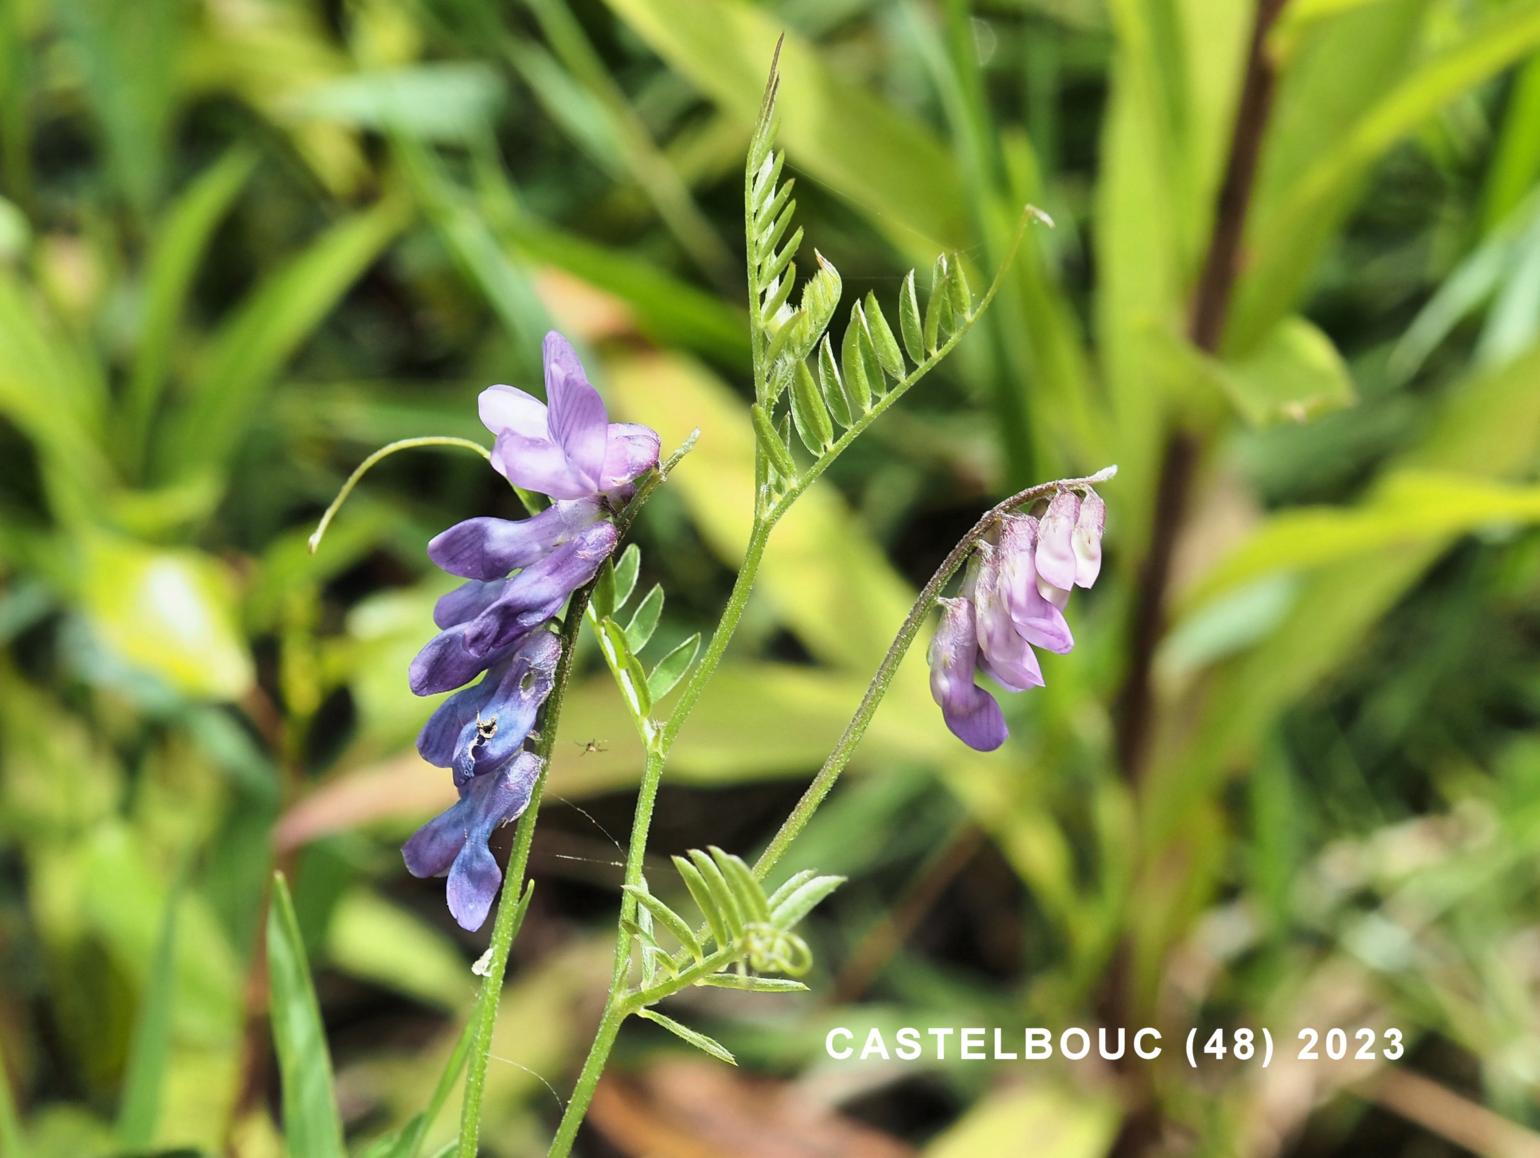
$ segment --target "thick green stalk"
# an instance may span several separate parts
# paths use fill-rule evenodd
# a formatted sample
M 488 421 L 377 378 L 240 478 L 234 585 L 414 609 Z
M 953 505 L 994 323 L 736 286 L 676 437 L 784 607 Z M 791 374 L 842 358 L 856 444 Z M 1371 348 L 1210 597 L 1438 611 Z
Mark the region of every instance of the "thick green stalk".
M 923 622 L 948 581 L 956 574 L 980 540 L 993 530 L 1003 514 L 1060 489 L 1089 486 L 1104 481 L 1117 473 L 1114 466 L 1085 477 L 1059 480 L 1026 488 L 990 509 L 952 549 L 919 594 L 879 666 L 851 720 L 813 781 L 752 869 L 756 878 L 763 879 L 809 822 L 851 758 Z

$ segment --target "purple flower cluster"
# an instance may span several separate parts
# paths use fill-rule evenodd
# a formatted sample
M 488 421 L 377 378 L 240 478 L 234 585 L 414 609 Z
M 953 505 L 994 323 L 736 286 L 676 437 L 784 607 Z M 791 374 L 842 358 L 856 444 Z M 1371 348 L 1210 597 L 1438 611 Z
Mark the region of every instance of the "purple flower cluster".
M 950 730 L 973 749 L 992 751 L 1004 742 L 1008 732 L 1000 706 L 994 696 L 975 682 L 975 673 L 980 671 L 1011 692 L 1044 685 L 1035 647 L 1064 655 L 1075 643 L 1063 613 L 1073 586 L 1091 587 L 1100 572 L 1105 503 L 1088 487 L 1082 496 L 1071 490 L 1057 491 L 1041 518 L 1020 514 L 1003 515 L 997 534 L 978 544 L 959 597 L 939 599 L 943 615 L 929 652 L 931 691 Z
M 570 344 L 554 331 L 544 341 L 546 404 L 516 388 L 495 384 L 479 396 L 479 415 L 496 440 L 491 463 L 512 485 L 550 496 L 552 504 L 528 519 L 513 521 L 484 517 L 465 520 L 432 539 L 427 554 L 441 569 L 468 581 L 439 599 L 433 615 L 440 632 L 413 659 L 409 675 L 412 692 L 423 696 L 462 688 L 439 705 L 419 735 L 418 750 L 428 763 L 451 770 L 460 800 L 413 835 L 402 848 L 406 866 L 417 877 L 448 874 L 447 903 L 458 924 L 471 931 L 483 925 L 503 876 L 487 846 L 492 831 L 524 813 L 541 769 L 541 759 L 523 747 L 553 686 L 561 649 L 550 624 L 570 595 L 592 579 L 616 546 L 619 531 L 610 516 L 616 502 L 628 496 L 636 479 L 657 464 L 660 438 L 646 426 L 612 423 Z

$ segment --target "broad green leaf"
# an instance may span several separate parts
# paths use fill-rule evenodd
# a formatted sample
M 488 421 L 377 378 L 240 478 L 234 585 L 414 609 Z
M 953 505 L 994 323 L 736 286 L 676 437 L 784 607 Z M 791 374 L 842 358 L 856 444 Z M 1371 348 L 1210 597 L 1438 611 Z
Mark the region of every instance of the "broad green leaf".
M 859 303 L 854 306 L 842 340 L 841 359 L 844 386 L 852 415 L 864 415 L 871 407 L 874 387 L 881 385 L 872 383 L 868 376 L 868 362 L 862 349 L 864 324 Z
M 600 568 L 590 596 L 590 606 L 594 615 L 600 619 L 612 618 L 616 610 L 616 586 L 613 561 L 607 558 Z
M 665 600 L 665 594 L 661 584 L 654 584 L 640 602 L 625 629 L 625 636 L 632 653 L 640 653 L 651 639 L 660 620 Z
M 956 245 L 963 239 L 963 198 L 954 161 L 945 146 L 921 126 L 896 114 L 880 97 L 849 81 L 799 36 L 788 32 L 781 54 L 779 95 L 780 139 L 798 166 L 863 209 L 877 227 L 889 231 L 900 245 L 916 245 L 915 231 L 931 251 Z M 771 50 L 786 24 L 769 10 L 735 0 L 703 5 L 687 0 L 607 0 L 611 8 L 676 70 L 747 126 L 754 122 L 760 103 L 760 85 L 744 79 L 764 76 L 769 66 Z M 841 132 L 831 137 L 828 127 L 836 123 Z
M 1439 542 L 1487 526 L 1499 527 L 1540 522 L 1540 487 L 1510 485 L 1479 477 L 1404 469 L 1383 479 L 1361 506 L 1333 508 L 1292 508 L 1270 517 L 1249 539 L 1202 578 L 1185 603 L 1196 608 L 1222 594 L 1260 578 L 1336 564 L 1356 556 L 1388 552 L 1422 542 Z
M 830 335 L 826 333 L 821 340 L 818 351 L 818 387 L 823 399 L 836 423 L 846 429 L 852 424 L 852 415 L 838 367 L 834 355 Z
M 598 633 L 601 647 L 633 715 L 639 720 L 645 720 L 651 709 L 652 701 L 646 676 L 628 643 L 625 631 L 611 619 L 598 620 Z
M 369 888 L 357 887 L 345 892 L 332 911 L 326 929 L 326 957 L 331 964 L 349 974 L 447 1011 L 463 1011 L 474 997 L 473 981 L 454 945 L 415 914 L 388 901 Z
M 1256 348 L 1243 357 L 1217 365 L 1219 380 L 1242 415 L 1253 425 L 1260 426 L 1283 420 L 1300 421 L 1352 404 L 1357 397 L 1348 369 L 1330 339 L 1308 321 L 1297 316 L 1284 319 Z
M 196 551 L 153 548 L 125 539 L 95 536 L 82 545 L 81 599 L 89 622 L 103 643 L 130 665 L 150 671 L 187 696 L 212 699 L 234 700 L 246 692 L 253 677 L 252 662 L 237 624 L 235 587 L 227 571 L 215 560 Z
M 751 417 L 759 443 L 774 466 L 785 477 L 794 479 L 797 475 L 795 463 L 791 457 L 787 442 L 783 436 L 778 435 L 765 410 L 760 404 L 755 403 L 751 405 Z
M 267 948 L 271 989 L 270 1012 L 282 1090 L 284 1136 L 289 1153 L 341 1158 L 345 1153 L 341 1123 L 333 1091 L 333 1077 L 325 1033 L 297 921 L 285 878 L 275 873 L 267 926 Z
M 687 1027 L 652 1009 L 642 1009 L 637 1013 L 640 1017 L 658 1024 L 692 1046 L 730 1065 L 737 1065 L 733 1055 L 720 1043 L 706 1035 Z
M 693 634 L 667 653 L 655 666 L 646 681 L 649 693 L 654 702 L 661 700 L 678 684 L 693 663 L 700 647 L 701 637 L 699 632 Z

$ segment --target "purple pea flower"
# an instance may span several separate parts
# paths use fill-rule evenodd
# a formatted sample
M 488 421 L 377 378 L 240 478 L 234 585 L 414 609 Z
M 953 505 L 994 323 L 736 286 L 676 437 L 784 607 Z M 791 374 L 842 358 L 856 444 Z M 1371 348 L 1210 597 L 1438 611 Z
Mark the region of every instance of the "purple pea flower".
M 530 518 L 516 521 L 485 517 L 467 519 L 442 532 L 428 543 L 428 555 L 433 562 L 446 572 L 469 579 L 485 581 L 504 577 L 513 569 L 527 567 L 602 518 L 601 508 L 596 498 L 558 501 Z
M 1072 492 L 1067 490 L 1056 493 L 1040 521 L 1034 558 L 1037 573 L 1046 584 L 1067 591 L 1074 586 L 1077 566 L 1072 543 L 1072 539 L 1081 500 Z
M 946 725 L 962 742 L 979 751 L 991 751 L 1002 745 L 1008 733 L 999 704 L 990 693 L 976 684 L 974 678 L 979 652 L 972 602 L 965 598 L 943 598 L 939 601 L 943 617 L 929 650 L 930 685 L 933 698 L 941 708 Z
M 1061 609 L 1043 596 L 1035 562 L 1035 550 L 1039 524 L 1037 518 L 1021 515 L 1008 515 L 1003 518 L 999 547 L 999 578 L 997 593 L 1018 633 L 1030 644 L 1058 654 L 1067 654 L 1074 646 L 1073 637 Z
M 553 617 L 573 591 L 590 581 L 617 544 L 618 530 L 612 522 L 601 519 L 508 579 L 487 581 L 472 580 L 442 597 L 435 608 L 435 623 L 443 629 L 413 659 L 409 674 L 411 689 L 420 696 L 457 688 L 502 659 L 523 637 Z
M 542 630 L 529 633 L 507 659 L 492 667 L 482 681 L 447 698 L 433 713 L 418 738 L 418 749 L 426 763 L 453 769 L 457 785 L 510 759 L 532 729 L 539 708 L 551 692 L 561 647 L 552 632 Z
M 638 424 L 609 423 L 604 401 L 588 380 L 572 346 L 554 331 L 546 335 L 543 354 L 548 405 L 512 386 L 495 385 L 482 392 L 479 402 L 480 419 L 496 437 L 492 465 L 515 486 L 543 493 L 554 499 L 580 499 L 602 494 L 623 493 L 638 476 L 657 464 L 660 444 L 657 432 Z
M 1030 645 L 1017 629 L 1002 592 L 1000 548 L 986 542 L 980 542 L 966 588 L 973 601 L 981 670 L 1012 692 L 1043 686 L 1043 678 L 1038 660 Z
M 460 800 L 419 829 L 403 846 L 402 853 L 408 871 L 420 878 L 449 874 L 446 891 L 448 906 L 457 923 L 467 930 L 476 930 L 484 923 L 502 879 L 502 873 L 487 845 L 494 829 L 518 818 L 528 805 L 543 762 L 531 752 L 520 751 L 500 768 L 473 776 L 458 786 Z

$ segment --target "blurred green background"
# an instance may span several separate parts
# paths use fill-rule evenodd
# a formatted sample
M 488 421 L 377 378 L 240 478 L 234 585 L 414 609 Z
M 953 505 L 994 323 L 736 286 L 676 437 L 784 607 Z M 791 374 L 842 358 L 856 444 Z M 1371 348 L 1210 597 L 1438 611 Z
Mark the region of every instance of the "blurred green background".
M 288 871 L 331 1045 L 341 1112 L 358 1152 L 422 1108 L 469 1009 L 484 938 L 454 928 L 437 883 L 408 878 L 396 848 L 452 791 L 411 747 L 430 705 L 409 695 L 404 672 L 448 583 L 424 558 L 427 537 L 464 516 L 517 513 L 506 486 L 470 454 L 398 456 L 369 477 L 312 559 L 304 540 L 348 469 L 384 440 L 433 432 L 479 437 L 474 395 L 489 382 L 537 384 L 539 337 L 554 324 L 575 338 L 615 413 L 700 442 L 640 521 L 643 579 L 666 587 L 665 643 L 713 623 L 747 532 L 752 480 L 742 262 L 742 157 L 776 34 L 784 29 L 782 135 L 809 239 L 843 271 L 846 294 L 896 299 L 902 271 L 953 248 L 986 283 L 1024 201 L 1049 211 L 976 334 L 832 471 L 778 532 L 750 615 L 671 763 L 651 844 L 665 882 L 667 854 L 714 842 L 749 856 L 768 838 L 838 734 L 919 585 L 982 509 L 1019 484 L 1116 463 L 1104 578 L 1071 608 L 1077 651 L 1045 661 L 1046 690 L 1009 699 L 1012 744 L 981 758 L 945 733 L 915 650 L 838 792 L 786 862 L 851 878 L 806 926 L 819 960 L 805 998 L 704 991 L 673 1003 L 741 1060 L 728 1070 L 642 1023 L 627 1028 L 580 1145 L 588 1155 L 1540 1154 L 1540 487 L 1540 2 L 1517 0 L 792 0 L 776 5 L 729 0 L 0 0 L 0 1056 L 0 1153 L 282 1153 L 262 969 L 263 907 L 272 868 Z M 531 865 L 539 887 L 515 951 L 492 1053 L 484 1152 L 542 1153 L 602 1002 L 638 752 L 608 676 L 588 654 L 565 718 Z M 828 1027 L 1047 1025 L 1271 1028 L 1281 1051 L 1272 1065 L 1156 1063 L 832 1064 L 822 1050 Z M 1290 1061 L 1300 1027 L 1401 1028 L 1408 1052 L 1398 1063 Z

